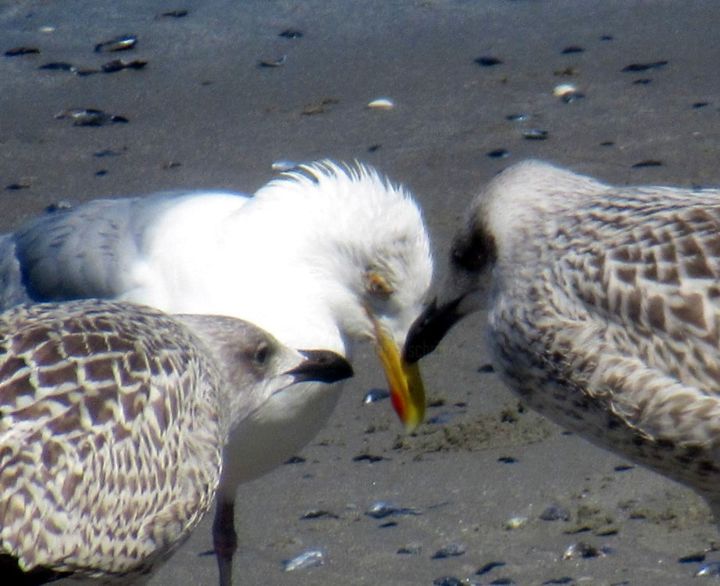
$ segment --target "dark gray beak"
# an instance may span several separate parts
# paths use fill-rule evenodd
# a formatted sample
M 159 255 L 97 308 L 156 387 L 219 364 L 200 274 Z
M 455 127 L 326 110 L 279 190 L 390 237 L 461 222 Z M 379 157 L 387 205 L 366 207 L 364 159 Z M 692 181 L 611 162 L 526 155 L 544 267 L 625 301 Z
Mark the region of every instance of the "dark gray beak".
M 434 350 L 453 325 L 465 315 L 458 311 L 462 296 L 450 302 L 438 307 L 436 298 L 432 301 L 415 321 L 409 331 L 403 351 L 404 359 L 408 364 L 413 364 Z
M 307 359 L 298 366 L 285 373 L 294 377 L 295 382 L 299 382 L 314 381 L 328 383 L 333 383 L 353 376 L 353 369 L 347 360 L 338 354 L 325 350 L 298 350 Z

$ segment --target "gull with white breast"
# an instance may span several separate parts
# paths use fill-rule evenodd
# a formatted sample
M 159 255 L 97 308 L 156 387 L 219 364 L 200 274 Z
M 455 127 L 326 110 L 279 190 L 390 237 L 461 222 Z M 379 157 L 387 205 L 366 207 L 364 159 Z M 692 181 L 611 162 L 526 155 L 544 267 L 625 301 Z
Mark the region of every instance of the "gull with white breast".
M 184 192 L 133 198 L 98 200 L 37 218 L 0 241 L 0 294 L 6 303 L 88 297 L 122 299 L 150 305 L 171 313 L 217 314 L 238 317 L 258 325 L 291 347 L 325 348 L 350 358 L 358 341 L 369 341 L 375 346 L 389 384 L 394 407 L 407 428 L 412 429 L 423 419 L 424 393 L 417 366 L 406 364 L 399 353 L 411 324 L 421 311 L 431 282 L 432 266 L 428 237 L 419 208 L 408 191 L 362 164 L 340 165 L 327 161 L 301 166 L 274 179 L 251 196 L 222 192 Z M 339 386 L 307 383 L 302 392 L 275 393 L 230 439 L 218 496 L 214 533 L 222 584 L 230 585 L 231 559 L 236 547 L 233 505 L 237 486 L 269 471 L 299 451 L 323 427 L 339 398 Z
M 156 567 L 174 553 L 210 507 L 221 477 L 223 447 L 249 417 L 278 392 L 301 392 L 298 382 L 332 383 L 352 375 L 349 363 L 330 351 L 299 351 L 283 346 L 262 330 L 244 321 L 224 316 L 190 315 L 170 316 L 152 308 L 125 302 L 81 301 L 18 306 L 0 314 L 0 574 L 3 584 L 40 584 L 62 578 L 84 583 L 109 584 L 144 582 Z

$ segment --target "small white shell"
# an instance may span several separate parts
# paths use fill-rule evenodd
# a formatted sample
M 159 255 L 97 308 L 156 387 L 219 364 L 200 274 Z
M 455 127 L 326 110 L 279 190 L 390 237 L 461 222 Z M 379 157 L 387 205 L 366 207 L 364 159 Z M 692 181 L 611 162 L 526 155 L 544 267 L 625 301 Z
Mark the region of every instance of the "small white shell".
M 55 31 L 57 29 L 53 26 L 42 26 L 37 30 L 42 33 L 51 33 Z
M 519 529 L 525 526 L 528 522 L 528 517 L 522 516 L 515 516 L 505 521 L 504 528 L 507 530 L 514 530 Z
M 371 101 L 367 104 L 367 108 L 373 109 L 384 110 L 390 110 L 395 107 L 395 103 L 391 99 L 387 98 L 378 98 Z
M 556 86 L 553 90 L 553 95 L 560 98 L 565 96 L 571 94 L 577 93 L 577 88 L 575 85 L 566 83 L 567 84 L 560 84 Z
M 315 550 L 311 549 L 306 551 L 291 559 L 283 561 L 284 571 L 288 572 L 298 570 L 324 565 L 324 553 L 320 550 Z

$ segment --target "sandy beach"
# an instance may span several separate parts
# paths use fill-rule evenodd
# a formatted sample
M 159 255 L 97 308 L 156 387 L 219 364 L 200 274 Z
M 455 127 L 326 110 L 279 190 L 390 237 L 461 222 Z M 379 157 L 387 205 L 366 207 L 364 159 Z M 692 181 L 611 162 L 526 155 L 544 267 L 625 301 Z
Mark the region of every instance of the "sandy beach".
M 407 186 L 422 204 L 442 276 L 445 253 L 460 214 L 478 188 L 509 164 L 528 158 L 542 158 L 617 184 L 719 185 L 720 92 L 718 28 L 720 3 L 712 0 L 496 0 L 338 1 L 198 0 L 109 2 L 0 0 L 0 230 L 7 231 L 53 204 L 182 188 L 224 188 L 250 193 L 272 178 L 278 161 L 362 160 Z M 431 403 L 428 422 L 410 437 L 404 434 L 387 400 L 364 405 L 366 392 L 386 386 L 369 347 L 354 359 L 355 371 L 329 424 L 298 458 L 240 490 L 236 510 L 241 546 L 235 559 L 235 585 L 369 585 L 540 584 L 656 586 L 711 583 L 719 578 L 693 577 L 704 563 L 720 559 L 718 552 L 702 553 L 720 538 L 704 503 L 691 491 L 595 447 L 523 408 L 492 371 L 482 338 L 483 314 L 464 321 L 422 365 Z M 215 558 L 201 553 L 211 549 L 210 516 L 150 583 L 154 585 L 216 584 Z M 322 565 L 285 571 L 284 562 L 312 549 L 322 552 Z M 96 46 L 125 34 L 138 37 L 131 51 L 95 51 Z M 366 104 L 379 97 L 393 100 L 393 110 L 368 109 Z M 575 86 L 574 99 L 564 100 L 553 93 L 561 83 Z M 101 67 L 117 59 L 126 61 L 122 70 L 106 72 Z

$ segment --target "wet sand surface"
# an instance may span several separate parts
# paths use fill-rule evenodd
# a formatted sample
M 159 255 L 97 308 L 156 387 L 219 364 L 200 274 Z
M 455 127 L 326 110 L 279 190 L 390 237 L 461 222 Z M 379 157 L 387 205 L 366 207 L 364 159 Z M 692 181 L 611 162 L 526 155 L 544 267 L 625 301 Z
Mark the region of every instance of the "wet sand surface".
M 68 0 L 0 2 L 0 52 L 22 47 L 40 52 L 0 57 L 0 229 L 7 230 L 51 204 L 179 188 L 226 188 L 251 192 L 272 177 L 271 163 L 279 160 L 360 159 L 410 187 L 422 203 L 441 265 L 457 219 L 474 192 L 503 167 L 528 157 L 542 158 L 617 183 L 720 184 L 717 160 L 720 124 L 720 44 L 716 41 L 720 6 L 716 1 L 532 0 L 361 2 L 202 1 L 95 3 Z M 701 552 L 719 538 L 705 505 L 688 490 L 596 448 L 521 407 L 490 370 L 481 333 L 484 315 L 465 320 L 422 365 L 431 400 L 430 421 L 413 436 L 404 436 L 387 401 L 363 405 L 366 391 L 384 386 L 375 357 L 364 347 L 355 360 L 357 376 L 348 384 L 332 421 L 294 462 L 239 490 L 237 509 L 241 546 L 235 561 L 235 584 L 331 585 L 434 584 L 512 584 L 673 585 L 718 580 L 693 577 L 703 563 L 678 559 Z M 211 548 L 209 516 L 151 584 L 216 584 L 215 558 L 198 554 Z M 59 113 L 74 109 L 98 109 L 118 118 L 101 126 L 78 126 Z M 127 33 L 138 36 L 136 47 L 123 53 L 94 52 L 95 45 Z M 285 572 L 282 562 L 309 550 L 321 550 L 323 565 Z M 115 59 L 148 62 L 143 68 L 86 74 Z M 566 103 L 552 94 L 557 84 L 574 84 L 585 97 Z M 386 111 L 366 109 L 367 102 L 379 97 L 392 98 L 396 107 Z M 382 518 L 367 515 L 380 500 L 397 508 Z M 525 137 L 529 131 L 546 131 L 545 139 Z M 278 68 L 258 65 L 283 59 Z M 68 64 L 41 70 L 48 63 Z

